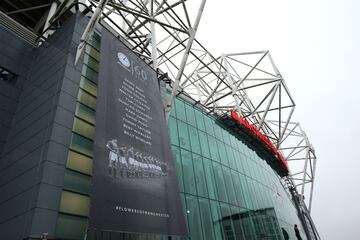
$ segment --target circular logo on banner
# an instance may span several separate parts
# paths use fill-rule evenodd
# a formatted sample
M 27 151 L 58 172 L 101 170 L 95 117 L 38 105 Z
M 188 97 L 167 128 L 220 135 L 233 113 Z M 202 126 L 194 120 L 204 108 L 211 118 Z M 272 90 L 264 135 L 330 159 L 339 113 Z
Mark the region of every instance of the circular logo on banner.
M 122 52 L 118 52 L 117 55 L 119 62 L 120 63 L 124 66 L 126 67 L 130 67 L 130 61 L 127 56 L 123 53 Z

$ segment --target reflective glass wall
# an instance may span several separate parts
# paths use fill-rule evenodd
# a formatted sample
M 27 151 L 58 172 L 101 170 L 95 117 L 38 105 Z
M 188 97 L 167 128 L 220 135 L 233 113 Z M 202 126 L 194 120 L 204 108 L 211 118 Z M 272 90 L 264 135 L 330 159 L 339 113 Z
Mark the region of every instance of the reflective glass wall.
M 284 234 L 289 236 L 289 239 L 296 239 L 293 227 L 295 223 L 302 230 L 297 214 L 288 194 L 281 185 L 278 177 L 271 167 L 230 130 L 224 128 L 214 119 L 182 99 L 177 98 L 169 122 L 169 130 L 173 153 L 173 157 L 176 164 L 181 199 L 189 231 L 189 237 L 171 237 L 147 234 L 103 232 L 99 231 L 86 231 L 88 222 L 89 213 L 92 165 L 93 142 L 95 130 L 96 99 L 101 36 L 95 34 L 86 48 L 82 73 L 78 95 L 76 111 L 74 116 L 73 133 L 68 153 L 67 167 L 59 211 L 56 235 L 58 239 L 92 239 L 140 239 L 189 239 L 193 240 L 242 239 L 285 239 Z M 305 235 L 302 231 L 302 235 L 305 240 Z
M 294 224 L 298 225 L 304 239 L 306 238 L 298 218 L 296 209 L 292 202 L 289 194 L 283 187 L 278 176 L 267 163 L 264 159 L 260 158 L 255 151 L 251 149 L 234 133 L 213 118 L 184 100 L 177 98 L 169 122 L 169 129 L 173 151 L 173 157 L 176 163 L 182 201 L 187 219 L 191 239 L 286 239 L 283 235 L 288 235 L 290 239 L 295 239 Z

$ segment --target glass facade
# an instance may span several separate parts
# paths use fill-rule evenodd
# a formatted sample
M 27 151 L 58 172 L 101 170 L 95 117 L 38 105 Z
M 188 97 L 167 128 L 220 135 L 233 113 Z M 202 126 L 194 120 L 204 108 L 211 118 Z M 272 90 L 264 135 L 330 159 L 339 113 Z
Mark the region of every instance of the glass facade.
M 293 228 L 294 224 L 301 225 L 297 215 L 296 209 L 291 200 L 289 193 L 284 189 L 278 176 L 266 162 L 231 130 L 225 128 L 221 123 L 198 108 L 193 106 L 181 98 L 177 98 L 169 122 L 169 130 L 171 138 L 173 153 L 173 158 L 176 162 L 178 179 L 180 187 L 180 192 L 184 206 L 184 213 L 187 217 L 190 239 L 284 239 L 282 227 L 286 231 L 291 239 L 296 239 Z
M 169 122 L 169 132 L 172 146 L 173 158 L 175 162 L 181 198 L 189 232 L 189 237 L 173 237 L 145 234 L 92 231 L 86 233 L 89 212 L 92 165 L 93 142 L 95 130 L 97 79 L 99 64 L 99 54 L 100 39 L 99 35 L 95 34 L 86 48 L 83 68 L 74 120 L 72 137 L 68 152 L 67 169 L 65 175 L 57 225 L 56 237 L 60 239 L 83 239 L 87 233 L 87 239 L 187 239 L 195 240 L 242 239 L 284 239 L 282 231 L 286 231 L 291 239 L 296 239 L 293 226 L 297 224 L 305 237 L 295 208 L 288 193 L 283 187 L 278 176 L 271 167 L 230 130 L 225 128 L 213 118 L 198 108 L 177 97 Z

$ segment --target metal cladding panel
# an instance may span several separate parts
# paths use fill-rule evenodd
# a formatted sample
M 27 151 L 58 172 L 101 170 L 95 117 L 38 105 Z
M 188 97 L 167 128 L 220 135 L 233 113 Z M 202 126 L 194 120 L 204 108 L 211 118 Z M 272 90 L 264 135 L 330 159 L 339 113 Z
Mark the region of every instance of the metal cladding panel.
M 187 235 L 185 220 L 180 200 L 177 180 L 171 152 L 170 144 L 156 72 L 152 69 L 121 42 L 109 32 L 102 30 L 101 51 L 97 106 L 93 185 L 90 219 L 90 229 L 96 229 L 129 232 L 155 233 L 170 235 Z

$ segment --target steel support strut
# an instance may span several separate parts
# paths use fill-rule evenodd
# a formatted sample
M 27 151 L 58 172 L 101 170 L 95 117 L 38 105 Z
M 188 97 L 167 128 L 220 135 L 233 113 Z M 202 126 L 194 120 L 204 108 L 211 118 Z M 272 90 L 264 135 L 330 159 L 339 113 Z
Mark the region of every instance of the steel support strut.
M 199 25 L 202 14 L 205 6 L 206 0 L 202 0 L 201 4 L 199 8 L 198 12 L 194 25 L 189 31 L 190 37 L 187 44 L 178 72 L 175 79 L 175 83 L 170 96 L 167 102 L 167 104 L 165 110 L 166 120 L 168 121 L 171 112 L 180 83 L 181 79 L 189 54 L 192 44 L 195 38 L 196 32 Z
M 88 41 L 93 32 L 95 28 L 96 23 L 99 21 L 101 14 L 106 5 L 108 1 L 109 0 L 100 0 L 95 10 L 80 39 L 80 42 L 77 48 L 77 50 L 75 58 L 75 66 L 78 61 L 81 55 L 84 50 L 86 42 Z
M 49 28 L 51 23 L 50 22 L 50 21 L 56 12 L 57 7 L 57 3 L 55 0 L 51 5 L 49 11 L 45 24 L 43 29 L 44 31 Z M 51 30 L 48 30 L 43 34 L 44 38 L 47 38 L 50 33 Z

